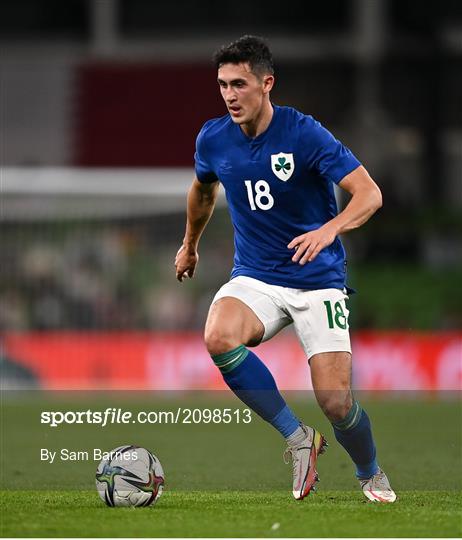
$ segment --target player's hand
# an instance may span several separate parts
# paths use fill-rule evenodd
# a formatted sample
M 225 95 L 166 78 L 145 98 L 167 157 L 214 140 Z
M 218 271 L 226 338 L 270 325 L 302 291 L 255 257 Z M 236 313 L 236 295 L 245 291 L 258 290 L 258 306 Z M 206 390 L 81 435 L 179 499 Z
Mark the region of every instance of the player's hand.
M 321 250 L 333 243 L 336 237 L 336 232 L 333 227 L 326 224 L 318 229 L 306 233 L 295 238 L 288 244 L 287 248 L 296 250 L 292 258 L 293 262 L 303 265 L 314 260 Z
M 176 277 L 178 281 L 182 282 L 186 277 L 193 278 L 196 266 L 199 260 L 199 256 L 196 250 L 192 248 L 188 248 L 183 244 L 178 251 L 175 258 Z

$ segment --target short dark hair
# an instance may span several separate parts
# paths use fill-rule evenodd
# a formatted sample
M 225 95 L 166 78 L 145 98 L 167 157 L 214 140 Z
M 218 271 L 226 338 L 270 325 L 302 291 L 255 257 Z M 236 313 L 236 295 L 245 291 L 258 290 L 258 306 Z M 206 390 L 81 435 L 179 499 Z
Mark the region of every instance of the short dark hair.
M 272 54 L 265 40 L 261 37 L 249 35 L 245 35 L 227 45 L 222 46 L 213 54 L 213 61 L 217 69 L 224 64 L 229 63 L 235 64 L 244 63 L 248 63 L 252 72 L 256 75 L 270 74 L 274 74 L 274 66 Z

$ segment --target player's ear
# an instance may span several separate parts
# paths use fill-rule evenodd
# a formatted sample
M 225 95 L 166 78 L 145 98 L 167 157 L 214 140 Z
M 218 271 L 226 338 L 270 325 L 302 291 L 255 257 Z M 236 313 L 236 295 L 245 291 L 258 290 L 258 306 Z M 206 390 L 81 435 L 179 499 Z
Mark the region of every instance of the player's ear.
M 270 92 L 274 85 L 274 82 L 275 80 L 273 75 L 265 75 L 263 78 L 263 91 L 265 94 Z

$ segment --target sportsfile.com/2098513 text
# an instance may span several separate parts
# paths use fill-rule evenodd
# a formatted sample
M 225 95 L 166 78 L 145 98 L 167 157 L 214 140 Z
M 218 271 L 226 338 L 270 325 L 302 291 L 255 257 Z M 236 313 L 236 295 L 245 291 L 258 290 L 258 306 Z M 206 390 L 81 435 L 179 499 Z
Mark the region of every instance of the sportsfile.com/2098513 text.
M 54 427 L 64 424 L 95 424 L 103 427 L 113 424 L 127 424 L 131 423 L 146 424 L 222 424 L 238 423 L 249 424 L 252 420 L 251 409 L 225 408 L 193 408 L 181 407 L 168 411 L 139 411 L 135 413 L 119 408 L 109 407 L 104 410 L 66 411 L 42 411 L 40 417 L 40 423 Z

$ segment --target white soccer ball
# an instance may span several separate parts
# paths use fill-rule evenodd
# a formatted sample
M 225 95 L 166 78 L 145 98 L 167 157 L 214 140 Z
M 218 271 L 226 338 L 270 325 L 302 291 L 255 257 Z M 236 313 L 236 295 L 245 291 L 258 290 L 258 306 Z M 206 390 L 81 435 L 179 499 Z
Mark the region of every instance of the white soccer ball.
M 164 484 L 164 472 L 159 460 L 147 449 L 131 445 L 117 447 L 112 451 L 104 454 L 96 472 L 96 486 L 99 496 L 110 507 L 133 506 L 147 506 L 156 503 L 162 493 Z

